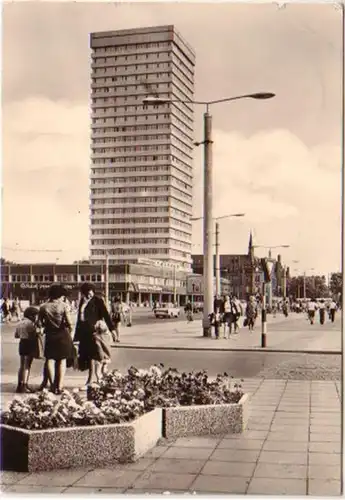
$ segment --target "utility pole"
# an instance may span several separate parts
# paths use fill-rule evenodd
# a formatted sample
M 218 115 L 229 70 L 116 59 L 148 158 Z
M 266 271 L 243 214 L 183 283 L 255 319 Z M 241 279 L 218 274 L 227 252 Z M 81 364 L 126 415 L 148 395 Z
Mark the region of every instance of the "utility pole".
M 106 251 L 105 258 L 105 300 L 106 308 L 109 309 L 109 255 L 108 251 Z
M 216 284 L 216 296 L 220 296 L 221 294 L 221 285 L 220 266 L 220 258 L 219 249 L 220 245 L 219 238 L 219 224 L 216 220 L 215 227 L 215 264 Z
M 176 266 L 174 263 L 173 270 L 173 287 L 174 301 L 174 305 L 176 304 L 177 300 L 176 277 Z
M 305 301 L 306 298 L 306 272 L 304 272 L 303 277 L 303 297 Z
M 204 235 L 203 248 L 204 257 L 203 270 L 204 302 L 203 325 L 203 337 L 212 337 L 212 332 L 209 315 L 213 312 L 213 287 L 214 283 L 213 268 L 213 219 L 212 215 L 213 211 L 213 186 L 212 163 L 212 118 L 208 111 L 208 105 L 207 110 L 204 114 L 204 202 L 204 217 L 203 215 L 204 226 L 203 237 Z
M 262 329 L 261 334 L 261 347 L 264 348 L 267 346 L 267 326 L 266 305 L 266 284 L 265 280 L 262 284 L 262 301 L 261 322 Z

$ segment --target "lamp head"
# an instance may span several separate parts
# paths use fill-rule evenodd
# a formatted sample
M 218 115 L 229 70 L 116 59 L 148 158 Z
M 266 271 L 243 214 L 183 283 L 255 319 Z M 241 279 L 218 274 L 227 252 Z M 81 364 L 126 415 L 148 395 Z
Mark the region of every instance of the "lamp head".
M 274 97 L 275 97 L 275 95 L 274 93 L 266 92 L 257 92 L 259 93 L 254 93 L 249 95 L 249 97 L 254 99 L 261 100 L 270 99 Z

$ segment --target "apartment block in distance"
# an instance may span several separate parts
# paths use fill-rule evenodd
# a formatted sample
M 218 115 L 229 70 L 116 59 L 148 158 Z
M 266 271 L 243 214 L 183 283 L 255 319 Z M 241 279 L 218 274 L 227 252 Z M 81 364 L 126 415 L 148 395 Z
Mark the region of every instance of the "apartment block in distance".
M 92 66 L 91 77 L 91 149 L 91 215 L 90 258 L 92 263 L 101 264 L 108 252 L 110 264 L 134 263 L 141 259 L 151 259 L 191 270 L 191 232 L 193 168 L 192 164 L 193 134 L 193 105 L 187 101 L 194 99 L 194 78 L 195 54 L 173 26 L 155 27 L 91 33 Z M 188 102 L 149 103 L 143 102 L 148 97 Z

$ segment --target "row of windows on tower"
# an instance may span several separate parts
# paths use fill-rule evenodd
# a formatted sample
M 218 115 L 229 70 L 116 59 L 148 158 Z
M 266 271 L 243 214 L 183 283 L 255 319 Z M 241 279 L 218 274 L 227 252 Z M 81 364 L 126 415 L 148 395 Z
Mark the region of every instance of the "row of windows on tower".
M 143 58 L 148 59 L 153 54 L 176 54 L 176 58 L 178 58 L 179 64 L 185 71 L 193 74 L 194 66 L 194 60 L 192 63 L 190 60 L 177 44 L 172 42 L 155 42 L 159 44 L 169 43 L 165 46 L 163 45 L 153 46 L 153 42 L 149 42 L 137 44 L 131 43 L 120 45 L 112 45 L 94 48 L 91 56 L 95 62 L 99 60 L 106 63 L 106 58 L 111 55 L 117 54 L 116 61 L 126 63 L 139 58 Z M 170 52 L 165 52 L 167 48 Z
M 171 226 L 175 225 L 185 229 L 190 233 L 192 227 L 190 222 L 184 222 L 180 220 L 173 217 L 140 217 L 114 218 L 102 218 L 98 219 L 92 216 L 91 221 L 91 225 L 94 226 L 101 225 L 99 226 L 110 225 L 115 226 L 119 225 L 123 226 L 127 226 L 131 224 L 138 225 L 144 224 L 145 225 L 149 224 L 153 225 L 158 224 L 168 224 Z M 94 214 L 94 210 L 92 210 L 92 214 Z

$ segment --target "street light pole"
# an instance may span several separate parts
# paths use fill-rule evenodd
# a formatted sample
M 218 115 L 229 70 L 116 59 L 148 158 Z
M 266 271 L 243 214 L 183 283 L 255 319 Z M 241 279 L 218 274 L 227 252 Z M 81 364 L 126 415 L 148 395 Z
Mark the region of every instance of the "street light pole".
M 220 265 L 220 256 L 219 249 L 220 245 L 219 238 L 219 224 L 217 221 L 215 224 L 215 240 L 216 238 L 215 245 L 215 260 L 216 280 L 216 294 L 218 297 L 221 293 L 221 286 Z
M 204 220 L 204 229 L 203 233 L 204 239 L 203 243 L 204 259 L 203 272 L 204 292 L 203 325 L 203 337 L 211 337 L 211 327 L 209 315 L 213 310 L 213 225 L 213 219 L 212 215 L 213 209 L 213 187 L 212 164 L 212 120 L 211 116 L 208 112 L 208 105 L 207 110 L 204 114 L 204 212 L 203 216 Z
M 109 309 L 109 254 L 107 250 L 106 252 L 105 257 L 105 304 L 107 309 Z
M 204 114 L 204 140 L 201 142 L 195 142 L 194 145 L 198 146 L 204 143 L 204 233 L 203 237 L 204 259 L 203 268 L 204 304 L 203 327 L 203 336 L 211 337 L 211 326 L 209 316 L 213 310 L 213 246 L 212 217 L 213 201 L 212 164 L 212 118 L 208 111 L 211 105 L 218 104 L 250 98 L 250 99 L 263 100 L 274 98 L 275 94 L 271 92 L 257 92 L 255 93 L 247 94 L 208 101 L 198 101 L 190 99 L 168 99 L 155 96 L 146 97 L 143 101 L 144 105 L 150 104 L 155 105 L 160 104 L 179 103 L 198 104 L 206 106 L 206 111 Z

